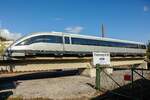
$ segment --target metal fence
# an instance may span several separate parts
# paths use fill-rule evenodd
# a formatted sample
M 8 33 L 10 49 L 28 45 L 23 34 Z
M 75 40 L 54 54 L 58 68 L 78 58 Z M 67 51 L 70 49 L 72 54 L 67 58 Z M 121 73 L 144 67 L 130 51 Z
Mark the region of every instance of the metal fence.
M 150 70 L 141 68 L 137 68 L 137 65 L 134 65 L 130 68 L 110 67 L 97 65 L 96 68 L 96 75 L 95 88 L 100 91 L 103 91 L 104 93 L 103 95 L 96 97 L 96 99 L 105 100 L 104 98 L 107 98 L 107 100 L 148 100 L 150 93 L 149 94 L 150 86 L 150 79 L 149 81 Z M 107 69 L 108 68 L 114 68 L 115 71 L 111 74 L 108 74 L 105 69 Z

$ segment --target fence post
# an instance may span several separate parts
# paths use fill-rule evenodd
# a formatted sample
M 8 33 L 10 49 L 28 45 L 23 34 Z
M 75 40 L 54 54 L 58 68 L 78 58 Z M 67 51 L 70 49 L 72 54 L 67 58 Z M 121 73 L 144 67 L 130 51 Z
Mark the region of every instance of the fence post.
M 134 72 L 133 66 L 131 69 L 131 78 L 132 88 L 133 90 L 133 85 L 134 77 L 133 70 Z
M 131 82 L 132 88 L 131 86 L 132 90 L 132 98 L 135 100 L 134 93 L 134 73 L 136 65 L 132 65 L 131 72 Z
M 98 90 L 100 90 L 100 81 L 101 75 L 100 77 L 101 69 L 99 64 L 96 64 L 96 81 L 95 82 L 97 91 Z

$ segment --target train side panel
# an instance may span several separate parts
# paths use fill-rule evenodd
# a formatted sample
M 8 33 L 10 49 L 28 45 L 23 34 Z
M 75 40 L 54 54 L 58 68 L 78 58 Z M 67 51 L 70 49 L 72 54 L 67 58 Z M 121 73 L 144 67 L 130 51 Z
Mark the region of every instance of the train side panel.
M 75 52 L 73 51 L 80 52 L 91 52 L 95 51 L 106 52 L 121 53 L 134 53 L 132 54 L 136 53 L 134 54 L 138 53 L 137 54 L 141 53 L 145 54 L 143 53 L 146 53 L 146 50 L 144 49 L 140 49 L 126 48 L 112 47 L 97 46 L 93 46 L 83 45 L 65 45 L 65 51 L 69 51 L 68 52 L 70 51 Z

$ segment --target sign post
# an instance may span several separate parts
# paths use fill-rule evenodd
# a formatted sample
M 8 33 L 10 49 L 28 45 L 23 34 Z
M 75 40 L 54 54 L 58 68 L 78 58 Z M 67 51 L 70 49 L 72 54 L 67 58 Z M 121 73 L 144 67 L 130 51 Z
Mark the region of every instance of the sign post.
M 100 90 L 100 78 L 101 80 L 100 75 L 102 70 L 102 66 L 110 65 L 110 53 L 105 53 L 97 52 L 93 52 L 93 65 L 96 66 L 96 81 L 95 79 L 96 89 L 99 90 Z
M 100 74 L 102 70 L 101 69 L 99 64 L 97 64 L 96 67 L 96 78 L 95 82 L 96 86 L 95 88 L 98 90 L 100 90 Z

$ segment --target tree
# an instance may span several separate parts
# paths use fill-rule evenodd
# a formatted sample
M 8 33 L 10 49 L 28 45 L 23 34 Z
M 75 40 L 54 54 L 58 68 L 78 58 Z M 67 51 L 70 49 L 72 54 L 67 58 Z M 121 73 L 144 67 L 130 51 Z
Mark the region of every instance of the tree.
M 147 58 L 150 59 L 150 41 L 149 39 L 147 46 Z
M 150 68 L 150 41 L 149 39 L 147 46 L 147 54 L 146 57 L 147 55 L 148 64 L 148 68 Z
M 0 55 L 3 55 L 5 49 L 5 45 L 3 41 L 0 40 Z

